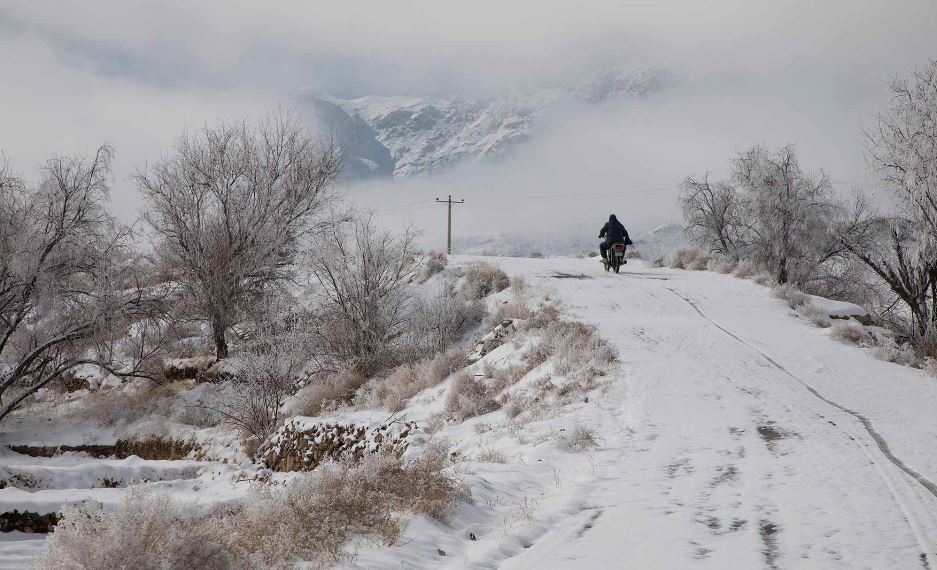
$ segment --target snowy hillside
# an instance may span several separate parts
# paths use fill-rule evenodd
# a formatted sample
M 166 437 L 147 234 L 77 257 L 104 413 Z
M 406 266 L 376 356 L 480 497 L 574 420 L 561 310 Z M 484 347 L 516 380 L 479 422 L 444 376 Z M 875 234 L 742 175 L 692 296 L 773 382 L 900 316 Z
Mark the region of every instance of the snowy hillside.
M 647 95 L 660 87 L 660 73 L 643 66 L 615 67 L 580 84 L 526 94 L 514 94 L 488 99 L 380 96 L 374 95 L 350 100 L 304 93 L 300 99 L 302 104 L 316 119 L 321 129 L 333 133 L 343 152 L 352 178 L 387 175 L 389 168 L 393 175 L 401 177 L 437 172 L 460 162 L 486 159 L 501 156 L 515 145 L 528 139 L 532 127 L 548 108 L 560 102 L 577 101 L 594 104 L 618 97 Z
M 512 278 L 479 294 L 491 318 L 470 333 L 470 341 L 432 359 L 370 380 L 350 404 L 292 419 L 261 449 L 262 463 L 252 463 L 213 427 L 197 431 L 207 453 L 179 457 L 106 459 L 82 452 L 59 450 L 51 458 L 38 453 L 67 436 L 77 443 L 113 443 L 113 429 L 63 423 L 50 430 L 47 419 L 29 414 L 1 435 L 0 443 L 33 445 L 33 449 L 0 450 L 0 512 L 27 511 L 41 517 L 88 499 L 118 510 L 132 487 L 179 500 L 186 506 L 257 501 L 271 518 L 245 519 L 300 533 L 309 520 L 294 521 L 266 503 L 261 488 L 281 489 L 318 474 L 278 472 L 284 463 L 325 461 L 315 454 L 331 440 L 350 450 L 402 444 L 407 459 L 442 445 L 447 472 L 465 486 L 451 511 L 437 516 L 425 504 L 388 537 L 361 536 L 345 546 L 340 568 L 503 568 L 507 569 L 678 568 L 749 569 L 754 568 L 879 569 L 933 568 L 937 531 L 936 382 L 922 371 L 881 360 L 801 318 L 767 288 L 727 274 L 655 268 L 633 259 L 619 276 L 603 272 L 595 259 L 457 258 L 418 286 L 427 293 L 454 279 L 460 295 L 471 292 L 466 275 L 481 262 L 495 264 Z M 15 531 L 0 536 L 0 568 L 20 568 L 43 549 L 43 535 Z M 839 317 L 862 313 L 860 308 L 816 300 L 820 310 Z M 649 234 L 657 243 L 674 245 L 676 232 L 664 226 Z M 314 448 L 290 447 L 301 430 L 308 430 Z M 262 525 L 256 532 L 262 537 L 283 537 Z M 217 389 L 205 382 L 183 393 Z M 322 493 L 295 496 L 312 501 Z M 342 484 L 360 484 L 351 474 Z

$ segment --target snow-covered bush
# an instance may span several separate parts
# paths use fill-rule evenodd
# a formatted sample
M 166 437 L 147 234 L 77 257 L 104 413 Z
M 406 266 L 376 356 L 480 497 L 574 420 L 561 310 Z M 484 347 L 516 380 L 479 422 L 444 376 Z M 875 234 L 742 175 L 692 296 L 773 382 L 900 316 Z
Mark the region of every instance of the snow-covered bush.
M 734 258 L 718 253 L 712 254 L 707 264 L 707 270 L 722 274 L 727 274 L 732 273 L 736 268 L 738 262 Z
M 861 327 L 845 323 L 835 324 L 830 332 L 831 338 L 842 341 L 862 346 L 867 346 L 874 342 L 872 336 Z
M 130 494 L 126 503 L 114 512 L 105 512 L 92 505 L 66 508 L 63 519 L 48 538 L 46 550 L 35 560 L 35 567 L 47 570 L 66 568 L 104 570 L 144 569 L 151 570 L 294 568 L 298 561 L 318 569 L 353 559 L 345 546 L 353 535 L 377 537 L 390 544 L 399 536 L 407 522 L 403 515 L 420 514 L 444 521 L 459 502 L 471 500 L 466 487 L 447 473 L 447 449 L 440 444 L 432 444 L 417 458 L 405 461 L 393 454 L 371 454 L 359 462 L 333 462 L 292 479 L 283 487 L 262 487 L 240 504 L 225 506 L 204 513 L 164 497 Z
M 691 249 L 679 249 L 672 255 L 668 264 L 670 268 L 677 269 L 698 270 L 702 270 L 706 269 L 709 258 L 708 254 L 697 248 Z
M 832 324 L 831 320 L 826 312 L 813 303 L 809 302 L 804 304 L 797 306 L 796 311 L 800 316 L 809 320 L 817 326 L 821 328 L 829 328 Z
M 504 453 L 490 448 L 485 448 L 480 450 L 477 456 L 477 461 L 484 463 L 493 463 L 504 464 L 508 463 L 508 458 Z
M 557 438 L 560 443 L 569 450 L 582 452 L 599 447 L 599 438 L 596 430 L 577 424 L 575 427 L 567 431 L 560 432 Z
M 378 537 L 388 544 L 393 543 L 401 533 L 405 523 L 398 515 L 404 513 L 421 514 L 444 521 L 457 503 L 470 499 L 466 488 L 444 471 L 448 464 L 445 450 L 431 447 L 417 459 L 405 461 L 393 455 L 381 454 L 370 455 L 357 464 L 342 462 L 323 465 L 315 471 L 295 479 L 284 489 L 263 489 L 222 526 L 238 548 L 249 553 L 258 566 L 280 565 L 292 567 L 292 562 L 300 560 L 312 562 L 314 567 L 325 567 L 350 558 L 344 547 L 348 539 L 355 534 Z
M 796 309 L 801 306 L 810 303 L 810 297 L 795 287 L 789 284 L 783 284 L 774 287 L 772 291 L 772 296 L 785 301 L 791 309 Z
M 433 276 L 443 271 L 446 267 L 448 263 L 447 255 L 443 252 L 431 251 L 424 256 L 422 266 L 419 271 L 418 279 L 421 283 L 425 282 Z
M 124 504 L 116 511 L 107 513 L 91 502 L 79 507 L 64 507 L 62 518 L 47 540 L 45 549 L 33 563 L 33 568 L 53 570 L 65 568 L 104 570 L 147 569 L 186 570 L 192 568 L 211 570 L 248 568 L 247 559 L 242 552 L 229 547 L 217 530 L 213 516 L 194 512 L 166 497 L 158 497 L 129 492 Z
M 409 350 L 409 336 L 405 334 L 408 322 L 407 310 L 411 303 L 409 285 L 416 269 L 413 262 L 416 251 L 416 234 L 410 230 L 397 234 L 380 229 L 369 215 L 349 223 L 337 223 L 331 231 L 321 232 L 314 243 L 314 250 L 310 255 L 310 270 L 318 286 L 309 290 L 317 296 L 313 332 L 317 341 L 317 360 L 323 368 L 334 371 L 355 368 L 367 373 L 399 363 L 402 350 Z
M 746 259 L 741 259 L 737 264 L 733 274 L 740 279 L 749 279 L 755 276 L 759 272 L 759 268 L 753 261 Z
M 469 418 L 489 413 L 498 409 L 500 405 L 492 396 L 492 392 L 483 380 L 475 377 L 471 372 L 462 372 L 455 377 L 446 395 L 445 409 L 455 420 L 464 421 Z
M 642 259 L 642 256 L 639 250 L 635 249 L 632 247 L 627 250 L 625 255 L 626 259 Z
M 929 358 L 924 361 L 922 368 L 931 376 L 937 380 L 937 359 L 933 358 Z
M 510 286 L 510 280 L 506 273 L 496 266 L 482 262 L 477 262 L 468 267 L 465 273 L 460 293 L 463 298 L 470 300 L 482 299 L 489 295 L 503 290 Z
M 355 402 L 360 406 L 368 408 L 385 407 L 391 411 L 401 411 L 409 399 L 425 389 L 438 385 L 450 375 L 468 365 L 469 361 L 464 351 L 459 349 L 450 349 L 431 358 L 415 363 L 401 365 L 385 377 L 371 380 L 359 390 L 355 397 Z
M 552 359 L 556 372 L 561 375 L 590 366 L 604 368 L 618 360 L 617 350 L 604 339 L 598 335 L 594 327 L 580 322 L 559 320 L 551 323 L 545 328 L 539 343 L 529 354 L 533 361 Z
M 465 332 L 482 321 L 485 313 L 484 303 L 480 301 L 469 301 L 459 298 L 447 291 L 442 291 L 440 294 L 428 300 L 421 298 L 414 299 L 405 309 L 405 331 L 399 339 L 399 360 L 409 362 L 447 349 L 451 343 L 461 337 Z
M 287 411 L 293 415 L 312 416 L 318 415 L 325 409 L 330 408 L 352 400 L 357 390 L 367 381 L 367 377 L 359 371 L 352 370 L 331 374 L 322 374 L 311 377 L 305 384 L 287 403 Z

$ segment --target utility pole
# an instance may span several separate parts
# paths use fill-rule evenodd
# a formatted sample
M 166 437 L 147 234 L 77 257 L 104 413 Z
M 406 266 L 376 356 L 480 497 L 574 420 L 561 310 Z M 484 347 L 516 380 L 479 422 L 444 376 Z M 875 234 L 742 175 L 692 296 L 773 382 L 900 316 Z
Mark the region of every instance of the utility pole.
M 447 254 L 451 254 L 452 236 L 452 208 L 453 204 L 462 204 L 466 201 L 463 199 L 454 202 L 450 194 L 447 200 L 441 200 L 437 197 L 435 202 L 449 205 L 448 206 L 448 213 L 447 236 Z

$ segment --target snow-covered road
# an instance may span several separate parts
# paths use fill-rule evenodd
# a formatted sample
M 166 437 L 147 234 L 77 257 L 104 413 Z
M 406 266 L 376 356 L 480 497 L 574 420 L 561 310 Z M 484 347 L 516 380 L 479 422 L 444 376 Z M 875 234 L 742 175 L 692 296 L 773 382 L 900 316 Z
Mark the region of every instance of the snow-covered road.
M 916 568 L 937 566 L 937 499 L 932 482 L 937 482 L 937 382 L 918 371 L 876 360 L 856 347 L 839 343 L 804 319 L 795 318 L 783 302 L 772 298 L 769 290 L 749 282 L 712 273 L 652 269 L 633 262 L 621 276 L 601 272 L 595 259 L 505 259 L 498 262 L 510 274 L 522 274 L 532 286 L 549 288 L 572 315 L 593 324 L 620 349 L 624 378 L 614 407 L 595 413 L 604 444 L 597 457 L 594 481 L 586 484 L 583 511 L 556 519 L 547 533 L 502 566 L 508 568 Z

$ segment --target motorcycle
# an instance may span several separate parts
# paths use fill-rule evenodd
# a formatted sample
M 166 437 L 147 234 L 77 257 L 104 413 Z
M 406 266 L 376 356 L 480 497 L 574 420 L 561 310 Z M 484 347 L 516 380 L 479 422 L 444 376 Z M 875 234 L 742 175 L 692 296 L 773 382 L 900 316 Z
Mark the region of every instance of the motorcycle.
M 620 242 L 613 244 L 608 250 L 607 257 L 602 261 L 606 271 L 613 270 L 616 274 L 620 272 L 621 266 L 627 263 L 625 256 L 626 247 L 625 243 Z

